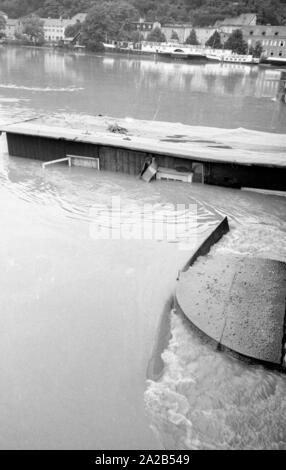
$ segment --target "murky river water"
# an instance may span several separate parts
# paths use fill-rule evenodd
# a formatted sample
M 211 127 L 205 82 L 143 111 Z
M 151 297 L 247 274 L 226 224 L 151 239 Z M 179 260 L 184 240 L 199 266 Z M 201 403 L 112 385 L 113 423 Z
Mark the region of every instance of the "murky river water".
M 106 210 L 105 219 L 110 223 L 108 210 L 112 196 L 120 196 L 123 206 L 132 203 L 139 215 L 144 203 L 152 203 L 159 213 L 164 204 L 197 204 L 199 237 L 225 214 L 230 218 L 231 231 L 215 249 L 219 251 L 286 260 L 286 200 L 282 197 L 272 197 L 220 188 L 159 182 L 148 186 L 128 175 L 92 172 L 82 168 L 52 168 L 43 173 L 39 162 L 8 157 L 2 136 L 0 167 L 1 260 L 0 399 L 0 448 L 159 448 L 286 448 L 286 377 L 257 366 L 249 366 L 214 350 L 195 336 L 185 319 L 171 312 L 171 340 L 162 357 L 165 367 L 162 375 L 154 373 L 153 362 L 158 363 L 163 334 L 159 326 L 162 313 L 169 314 L 168 301 L 174 288 L 177 271 L 188 258 L 188 251 L 180 250 L 178 243 L 155 240 L 98 240 L 92 236 L 98 208 Z M 16 48 L 0 50 L 0 122 L 19 121 L 37 114 L 56 112 L 65 113 L 103 114 L 227 127 L 243 127 L 284 132 L 286 107 L 274 100 L 277 90 L 278 71 L 238 66 L 199 65 L 121 58 L 65 55 L 49 51 Z

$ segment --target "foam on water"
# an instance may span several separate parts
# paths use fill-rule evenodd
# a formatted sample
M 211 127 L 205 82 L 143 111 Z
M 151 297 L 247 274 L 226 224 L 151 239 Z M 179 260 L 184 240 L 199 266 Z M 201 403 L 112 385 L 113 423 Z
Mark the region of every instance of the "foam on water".
M 152 423 L 161 439 L 162 445 L 169 449 L 286 449 L 286 433 L 285 422 L 286 402 L 285 397 L 286 377 L 277 373 L 267 371 L 261 367 L 247 365 L 214 349 L 195 334 L 186 319 L 172 311 L 171 318 L 172 339 L 162 356 L 165 366 L 164 376 L 157 382 L 150 380 L 145 395 L 146 405 L 151 417 Z
M 6 98 L 0 97 L 0 103 L 16 103 L 26 101 L 24 102 L 30 101 L 29 99 L 19 98 Z
M 41 92 L 75 92 L 84 90 L 84 88 L 80 87 L 76 87 L 72 86 L 68 87 L 58 87 L 60 88 L 52 87 L 30 87 L 22 85 L 10 84 L 1 84 L 0 82 L 0 88 L 18 90 L 30 91 Z

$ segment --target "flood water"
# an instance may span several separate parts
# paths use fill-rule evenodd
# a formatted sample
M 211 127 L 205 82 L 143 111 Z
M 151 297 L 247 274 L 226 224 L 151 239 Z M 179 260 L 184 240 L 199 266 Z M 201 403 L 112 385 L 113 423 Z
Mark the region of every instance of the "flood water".
M 189 63 L 182 61 L 156 61 L 151 59 L 108 54 L 100 56 L 56 52 L 48 50 L 21 48 L 1 48 L 0 53 L 1 66 L 0 73 L 0 93 L 2 106 L 10 107 L 10 100 L 19 99 L 18 108 L 24 112 L 28 108 L 44 113 L 57 111 L 104 115 L 162 121 L 182 122 L 186 124 L 230 128 L 245 127 L 251 129 L 284 132 L 286 120 L 286 110 L 283 104 L 275 101 L 280 75 L 279 69 L 243 65 L 239 64 Z
M 219 253 L 235 253 L 286 260 L 286 199 L 215 187 L 161 182 L 148 185 L 128 175 L 92 171 L 82 168 L 56 167 L 43 172 L 39 162 L 8 157 L 5 136 L 1 136 L 0 168 L 1 259 L 0 334 L 0 448 L 32 448 L 147 449 L 163 447 L 169 449 L 224 448 L 286 448 L 286 376 L 257 366 L 248 366 L 215 350 L 196 336 L 185 319 L 170 310 L 168 302 L 174 289 L 177 272 L 189 256 L 189 251 L 179 249 L 179 243 L 156 240 L 100 240 L 93 237 L 98 211 L 104 212 L 104 220 L 112 226 L 109 210 L 112 196 L 119 196 L 124 210 L 131 203 L 139 215 L 144 212 L 143 203 L 154 204 L 155 214 L 166 204 L 196 204 L 198 212 L 197 236 L 202 237 L 224 214 L 229 217 L 231 231 L 215 249 Z M 36 115 L 56 113 L 63 116 L 100 114 L 225 127 L 240 127 L 277 132 L 285 132 L 286 106 L 276 101 L 279 70 L 233 65 L 172 63 L 126 57 L 73 55 L 44 50 L 20 48 L 2 49 L 0 53 L 0 123 L 17 122 Z M 171 317 L 171 339 L 162 353 L 164 368 L 161 373 L 154 374 L 154 363 L 159 363 L 165 333 L 161 320 L 163 314 Z

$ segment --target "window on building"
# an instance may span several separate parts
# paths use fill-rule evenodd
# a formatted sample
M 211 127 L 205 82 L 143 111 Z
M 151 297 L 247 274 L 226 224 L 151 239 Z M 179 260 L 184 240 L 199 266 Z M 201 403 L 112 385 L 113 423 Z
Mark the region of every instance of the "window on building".
M 248 34 L 253 35 L 253 31 L 249 31 L 251 32 Z
M 263 30 L 262 35 L 265 36 L 266 32 L 264 31 Z
M 279 54 L 280 58 L 282 55 L 282 51 L 280 51 Z
M 279 32 L 277 31 L 276 30 L 275 35 L 278 36 Z
M 285 45 L 285 41 L 281 41 L 279 45 L 280 47 L 284 47 Z
M 271 52 L 270 55 L 273 56 L 273 52 Z

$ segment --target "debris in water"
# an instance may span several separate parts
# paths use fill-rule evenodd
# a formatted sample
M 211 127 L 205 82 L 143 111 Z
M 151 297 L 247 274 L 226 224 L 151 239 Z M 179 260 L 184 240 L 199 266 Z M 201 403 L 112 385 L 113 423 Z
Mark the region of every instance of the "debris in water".
M 127 129 L 121 126 L 120 126 L 116 123 L 111 123 L 113 124 L 109 124 L 107 129 L 109 129 L 107 130 L 113 133 L 126 134 L 128 133 Z

